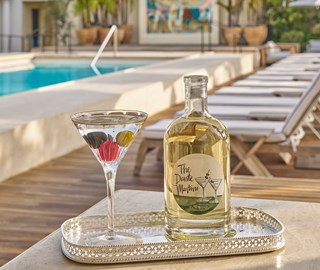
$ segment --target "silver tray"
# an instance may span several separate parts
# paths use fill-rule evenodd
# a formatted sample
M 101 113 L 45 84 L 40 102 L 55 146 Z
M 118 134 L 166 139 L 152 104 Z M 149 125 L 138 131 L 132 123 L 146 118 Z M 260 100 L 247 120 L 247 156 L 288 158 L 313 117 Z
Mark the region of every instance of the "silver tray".
M 150 212 L 123 214 L 115 216 L 115 224 L 118 231 L 130 232 L 141 237 L 142 242 L 138 244 L 111 246 L 90 246 L 86 245 L 85 240 L 86 234 L 93 231 L 102 232 L 107 225 L 107 220 L 105 216 L 98 216 L 78 217 L 70 219 L 63 223 L 61 227 L 62 235 L 62 250 L 66 257 L 77 262 L 97 264 L 119 263 L 139 261 L 146 261 L 184 258 L 241 254 L 258 253 L 272 251 L 282 248 L 285 244 L 285 240 L 283 235 L 284 227 L 281 222 L 270 215 L 256 209 L 248 208 L 239 207 L 231 209 L 232 219 L 231 226 L 235 233 L 233 237 L 206 239 L 170 241 L 165 237 L 164 222 L 164 212 Z

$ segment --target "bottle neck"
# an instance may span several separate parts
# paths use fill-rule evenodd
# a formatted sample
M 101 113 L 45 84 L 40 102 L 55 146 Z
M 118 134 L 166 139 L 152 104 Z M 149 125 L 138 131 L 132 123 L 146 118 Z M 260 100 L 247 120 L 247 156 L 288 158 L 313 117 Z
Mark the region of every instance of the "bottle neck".
M 194 85 L 196 86 L 190 85 L 192 86 L 186 87 L 186 96 L 185 109 L 184 116 L 196 116 L 196 117 L 200 116 L 204 116 L 208 114 L 207 109 L 207 90 L 206 85 Z

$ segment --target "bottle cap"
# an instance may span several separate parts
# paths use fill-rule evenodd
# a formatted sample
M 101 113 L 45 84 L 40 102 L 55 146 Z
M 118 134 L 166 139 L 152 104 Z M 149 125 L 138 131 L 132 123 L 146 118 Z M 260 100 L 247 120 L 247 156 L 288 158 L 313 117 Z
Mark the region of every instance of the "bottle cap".
M 208 77 L 203 75 L 191 75 L 189 76 L 185 76 L 184 78 L 186 94 L 186 99 L 202 98 L 206 98 L 207 96 L 207 87 Z
M 185 76 L 184 79 L 185 84 L 193 83 L 197 83 L 201 84 L 205 83 L 205 85 L 208 81 L 208 76 L 200 75 L 188 75 L 190 76 Z

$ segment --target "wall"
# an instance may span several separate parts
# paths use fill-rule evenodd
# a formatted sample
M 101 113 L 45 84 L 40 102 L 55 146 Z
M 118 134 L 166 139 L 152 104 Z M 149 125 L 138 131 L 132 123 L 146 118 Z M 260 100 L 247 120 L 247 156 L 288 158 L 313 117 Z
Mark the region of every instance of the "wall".
M 128 23 L 133 25 L 134 29 L 133 30 L 133 35 L 130 43 L 133 44 L 138 44 L 139 42 L 139 5 L 139 1 L 135 1 L 130 10 L 129 11 L 128 19 Z
M 172 1 L 158 0 L 158 4 L 153 4 L 147 0 L 141 0 L 138 7 L 139 13 L 139 43 L 144 44 L 200 44 L 202 38 L 200 30 L 201 25 L 201 21 L 207 21 L 211 16 L 212 23 L 211 27 L 212 31 L 211 40 L 212 44 L 219 44 L 219 35 L 220 31 L 219 22 L 219 7 L 216 3 L 216 1 L 204 0 L 199 0 L 190 2 L 186 1 Z M 208 25 L 204 23 L 204 40 L 205 44 L 209 43 L 209 37 L 206 32 L 208 32 Z M 208 4 L 205 9 L 201 11 L 201 6 L 205 5 Z
M 11 0 L 10 3 L 10 27 L 10 34 L 16 35 L 20 35 L 21 36 L 23 34 L 22 29 L 23 21 L 22 4 L 22 0 Z M 15 39 L 13 40 L 12 41 L 12 51 L 21 51 L 21 47 L 22 47 L 20 39 Z
M 40 33 L 44 33 L 46 28 L 45 27 L 46 24 L 45 19 L 45 9 L 44 2 L 24 2 L 23 7 L 23 13 L 24 17 L 23 24 L 23 33 L 24 35 L 28 35 L 32 33 L 32 9 L 39 9 L 39 31 Z
M 1 8 L 0 9 L 0 33 L 7 35 L 15 35 L 19 36 L 22 35 L 22 31 L 21 27 L 23 18 L 22 17 L 22 7 L 21 0 L 2 0 L 0 3 Z M 2 52 L 17 51 L 21 51 L 21 39 L 18 37 L 12 37 L 9 41 L 9 37 L 3 37 L 1 40 L 2 46 L 0 47 Z M 11 46 L 9 43 L 11 40 Z
M 3 31 L 3 24 L 2 19 L 1 19 L 3 15 L 2 14 L 3 10 L 2 6 L 3 2 L 3 0 L 0 0 L 0 32 L 2 35 Z M 0 52 L 1 50 L 1 44 L 0 45 Z M 0 43 L 1 43 L 1 39 L 0 38 Z
M 2 27 L 1 32 L 2 34 L 7 35 L 11 33 L 10 28 L 10 1 L 8 0 L 2 0 L 1 2 L 2 10 L 0 19 L 2 23 Z M 2 37 L 1 43 L 2 42 L 1 51 L 4 52 L 9 52 L 8 37 Z

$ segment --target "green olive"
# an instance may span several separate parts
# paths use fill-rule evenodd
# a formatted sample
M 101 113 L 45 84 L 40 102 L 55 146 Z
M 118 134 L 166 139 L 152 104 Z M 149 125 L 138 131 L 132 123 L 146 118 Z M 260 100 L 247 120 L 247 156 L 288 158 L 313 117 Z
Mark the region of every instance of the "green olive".
M 121 131 L 123 132 L 119 132 L 116 136 L 116 141 L 118 144 L 119 145 L 123 147 L 127 147 L 130 144 L 134 137 L 134 133 L 130 131 Z

